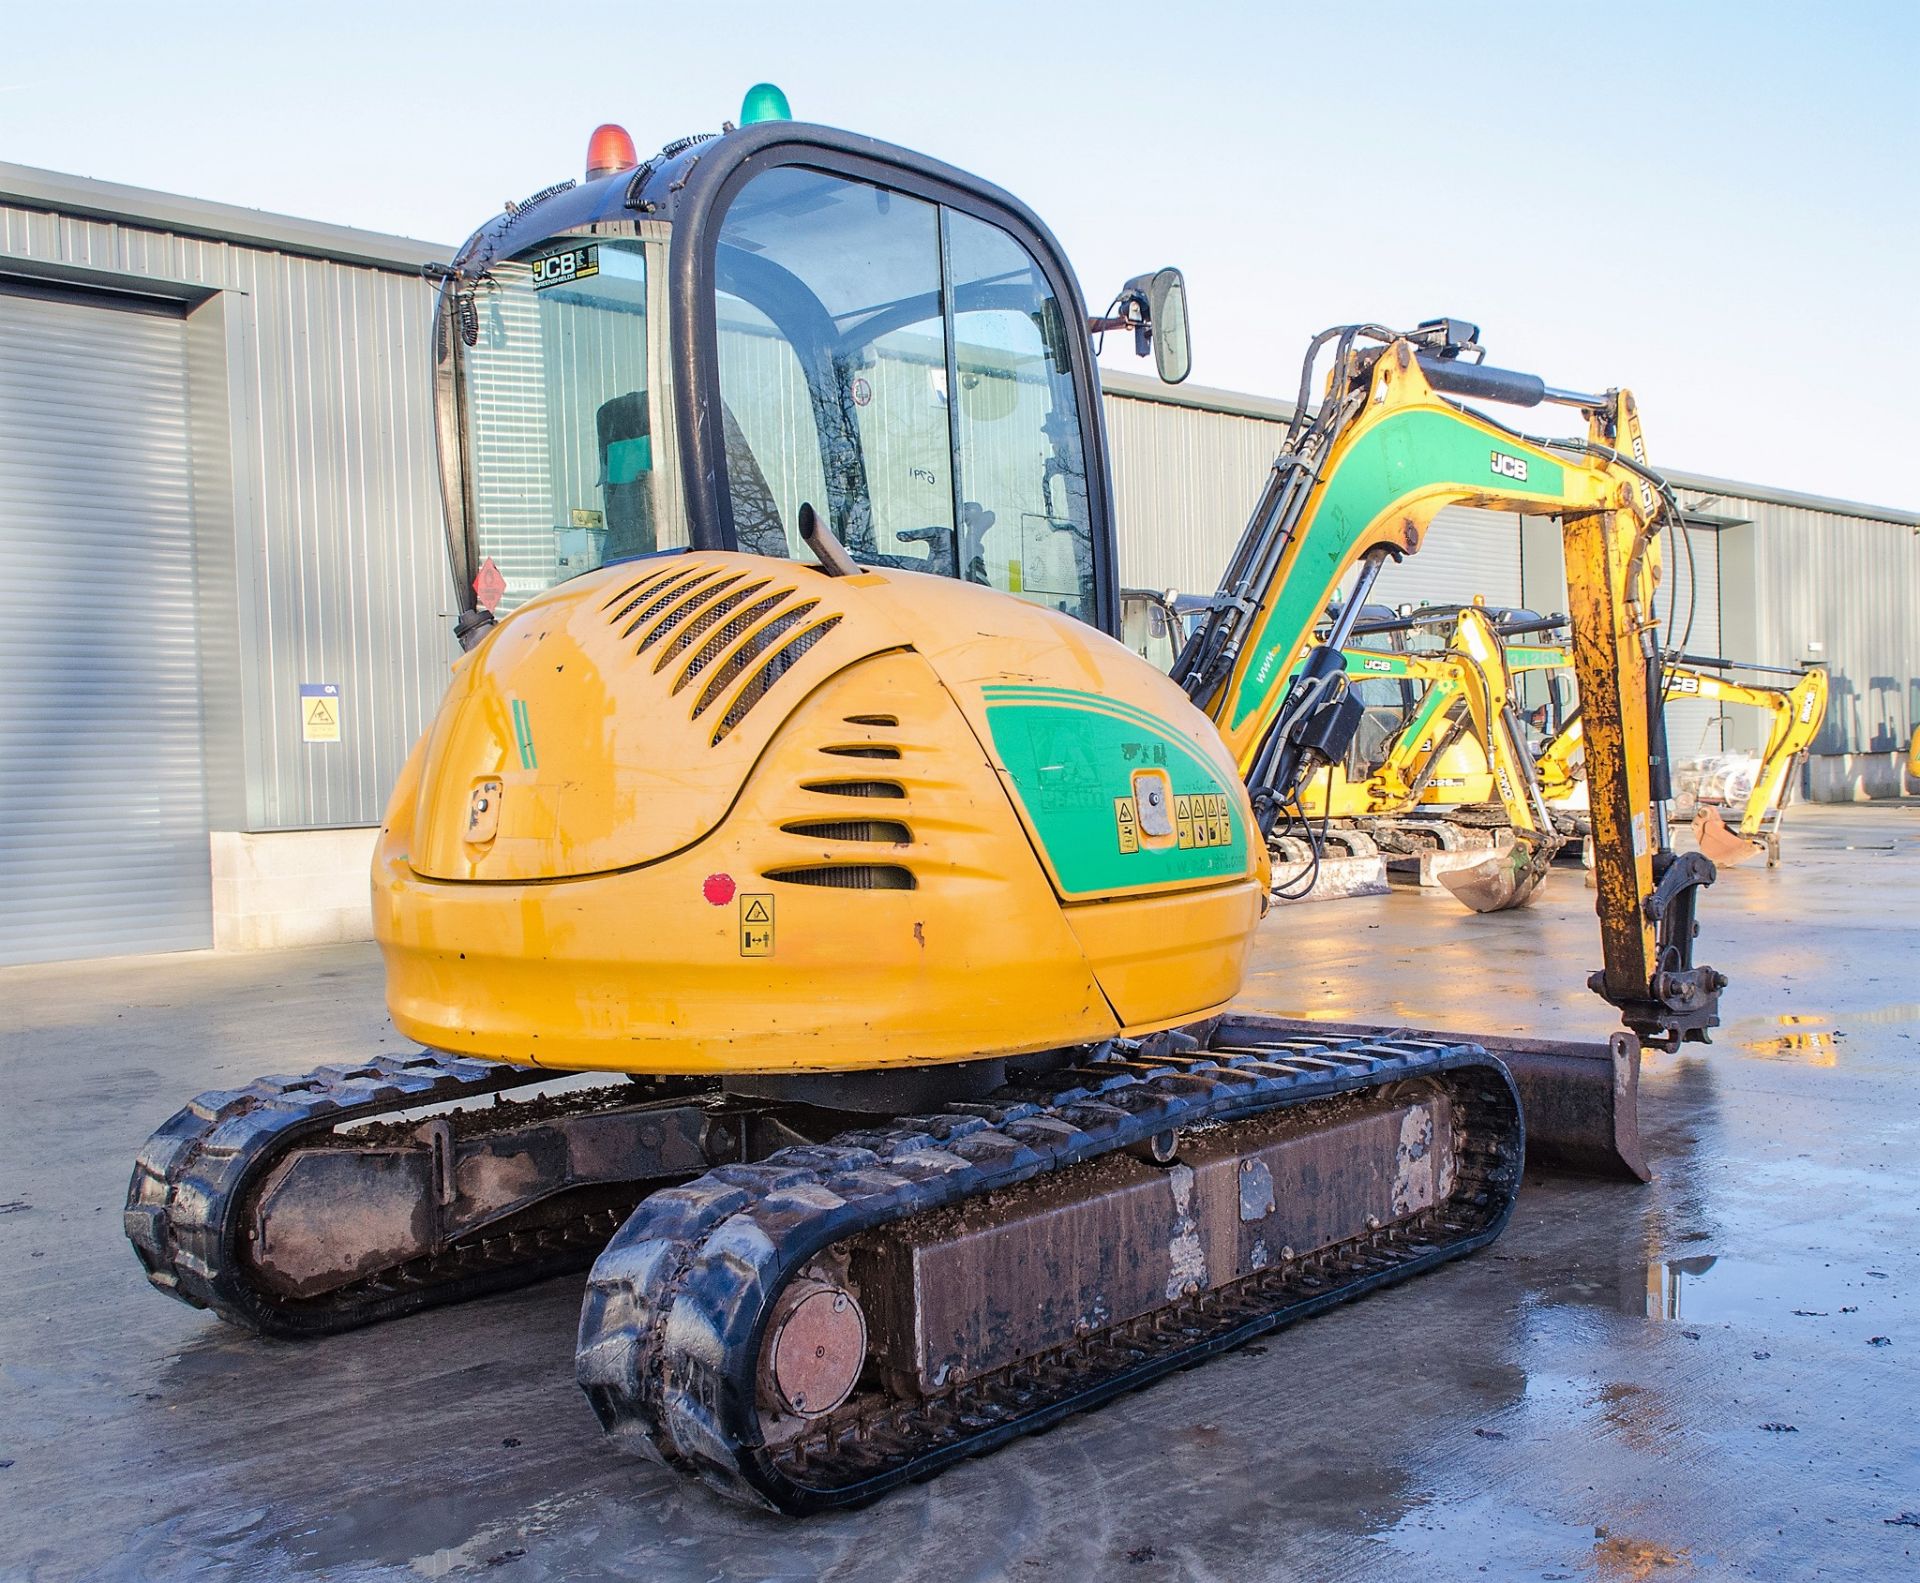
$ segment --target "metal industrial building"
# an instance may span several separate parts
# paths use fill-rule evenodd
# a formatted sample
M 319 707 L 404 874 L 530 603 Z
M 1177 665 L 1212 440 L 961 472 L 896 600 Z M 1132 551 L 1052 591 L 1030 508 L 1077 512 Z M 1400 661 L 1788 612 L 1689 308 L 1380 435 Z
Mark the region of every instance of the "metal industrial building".
M 0 637 L 0 963 L 152 950 L 306 943 L 366 934 L 370 834 L 407 751 L 432 714 L 454 655 L 430 413 L 430 290 L 419 270 L 453 249 L 0 164 L 0 581 L 9 605 Z M 1691 516 L 1698 591 L 1690 650 L 1778 664 L 1823 660 L 1833 675 L 1833 705 L 1805 777 L 1815 798 L 1900 795 L 1905 742 L 1920 713 L 1920 515 L 1673 472 Z M 1272 401 L 1113 376 L 1107 394 L 1125 583 L 1150 588 L 1211 589 L 1279 443 L 1287 407 Z M 1553 524 L 1449 511 L 1422 556 L 1382 578 L 1382 597 L 1565 606 Z M 1676 754 L 1743 742 L 1752 725 L 1693 703 L 1672 716 Z

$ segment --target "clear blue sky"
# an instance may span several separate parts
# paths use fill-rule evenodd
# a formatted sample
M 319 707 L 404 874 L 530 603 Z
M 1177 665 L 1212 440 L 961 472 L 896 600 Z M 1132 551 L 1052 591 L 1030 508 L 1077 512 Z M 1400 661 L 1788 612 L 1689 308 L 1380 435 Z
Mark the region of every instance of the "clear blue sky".
M 1656 462 L 1909 508 L 1920 507 L 1913 469 L 1920 402 L 1910 360 L 1920 322 L 1920 4 L 1260 4 L 1199 6 L 843 3 L 242 6 L 186 3 L 10 7 L 0 65 L 0 159 L 452 243 L 510 198 L 578 173 L 588 131 L 603 118 L 624 122 L 644 152 L 736 114 L 742 89 L 763 76 L 784 85 L 799 116 L 872 133 L 950 160 L 1010 187 L 1049 219 L 1097 306 L 1124 276 L 1171 261 L 1188 271 L 1199 382 L 1268 394 L 1290 392 L 1307 336 L 1350 318 L 1406 323 L 1444 312 L 1479 321 L 1494 360 L 1575 388 L 1628 384 L 1639 393 Z

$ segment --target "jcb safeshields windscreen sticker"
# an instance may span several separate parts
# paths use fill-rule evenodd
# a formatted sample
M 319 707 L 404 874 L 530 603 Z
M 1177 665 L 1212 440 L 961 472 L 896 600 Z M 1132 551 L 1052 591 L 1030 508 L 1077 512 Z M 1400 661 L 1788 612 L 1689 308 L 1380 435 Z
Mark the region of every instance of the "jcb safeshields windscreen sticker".
M 582 279 L 599 274 L 598 244 L 588 244 L 530 261 L 533 288 L 541 289 Z

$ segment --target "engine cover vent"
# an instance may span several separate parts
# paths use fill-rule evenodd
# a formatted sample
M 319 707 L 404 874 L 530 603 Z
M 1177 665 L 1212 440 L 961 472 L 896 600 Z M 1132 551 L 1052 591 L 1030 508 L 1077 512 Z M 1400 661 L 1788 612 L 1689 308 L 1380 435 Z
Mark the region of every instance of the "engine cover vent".
M 910 870 L 899 865 L 846 864 L 805 866 L 769 871 L 764 876 L 770 881 L 849 890 L 911 890 L 917 888 L 917 881 Z
M 784 823 L 781 828 L 788 833 L 828 840 L 893 844 L 909 844 L 913 838 L 907 825 L 895 821 L 874 819 L 855 820 L 811 819 Z
M 905 788 L 897 782 L 870 780 L 832 780 L 802 783 L 802 790 L 828 795 L 850 797 L 894 799 L 905 799 Z
M 714 731 L 712 742 L 716 745 L 728 735 L 765 695 L 769 688 L 817 642 L 836 627 L 841 619 L 837 614 L 803 630 L 767 659 L 742 688 Z M 751 662 L 752 654 L 760 651 L 771 638 L 769 629 L 762 629 L 762 633 L 744 643 L 728 665 L 740 660 L 740 668 Z M 772 624 L 785 630 L 812 610 L 815 602 L 810 601 Z M 717 676 L 694 711 L 696 717 L 721 690 L 722 676 Z

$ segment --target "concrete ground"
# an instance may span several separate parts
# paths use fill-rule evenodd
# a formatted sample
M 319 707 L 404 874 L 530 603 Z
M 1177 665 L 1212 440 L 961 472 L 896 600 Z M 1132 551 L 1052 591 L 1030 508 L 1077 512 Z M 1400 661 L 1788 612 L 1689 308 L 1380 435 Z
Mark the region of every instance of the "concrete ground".
M 1781 870 L 1735 869 L 1705 898 L 1702 956 L 1735 976 L 1715 1045 L 1648 1059 L 1641 1113 L 1658 1179 L 1649 1187 L 1535 1178 L 1495 1249 L 1276 1336 L 854 1514 L 797 1523 L 732 1508 L 605 1444 L 571 1377 L 579 1282 L 573 1279 L 315 1344 L 274 1344 L 248 1338 L 147 1288 L 121 1235 L 119 1205 L 139 1140 L 192 1092 L 401 1044 L 381 1015 L 378 961 L 370 946 L 259 956 L 181 956 L 6 970 L 0 987 L 0 1579 L 377 1579 L 477 1575 L 533 1579 L 1455 1579 L 1885 1578 L 1910 1574 L 1920 1547 L 1920 1162 L 1920 805 L 1796 808 Z M 1248 1001 L 1282 1013 L 1411 1020 L 1468 1030 L 1600 1037 L 1611 1018 L 1582 985 L 1598 954 L 1589 892 L 1559 871 L 1527 913 L 1473 918 L 1443 895 L 1404 895 L 1283 911 L 1267 922 Z

